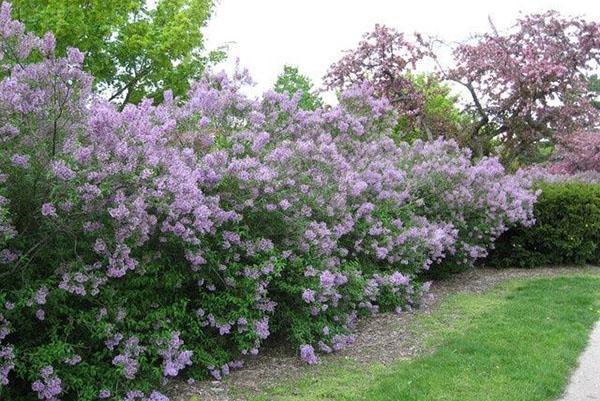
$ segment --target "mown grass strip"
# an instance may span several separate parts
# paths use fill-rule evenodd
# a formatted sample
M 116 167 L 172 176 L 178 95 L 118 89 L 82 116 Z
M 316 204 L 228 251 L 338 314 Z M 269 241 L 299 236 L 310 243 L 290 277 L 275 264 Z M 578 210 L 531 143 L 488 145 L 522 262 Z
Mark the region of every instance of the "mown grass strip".
M 365 368 L 348 362 L 332 361 L 312 371 L 301 380 L 285 383 L 255 398 L 256 401 L 312 400 L 433 401 L 547 401 L 556 399 L 564 389 L 570 373 L 586 343 L 590 331 L 595 321 L 600 318 L 600 275 L 518 280 L 504 284 L 485 294 L 457 294 L 449 297 L 434 314 L 417 319 L 414 329 L 417 334 L 427 335 L 432 352 L 414 360 L 402 361 L 391 367 L 375 366 Z

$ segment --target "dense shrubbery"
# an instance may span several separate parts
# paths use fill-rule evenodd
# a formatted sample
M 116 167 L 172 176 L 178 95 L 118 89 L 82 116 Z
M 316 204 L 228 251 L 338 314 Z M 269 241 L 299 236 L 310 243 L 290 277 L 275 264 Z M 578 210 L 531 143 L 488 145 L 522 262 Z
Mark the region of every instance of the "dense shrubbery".
M 397 144 L 390 137 L 398 119 L 386 100 L 374 98 L 370 85 L 353 86 L 341 96 L 340 106 L 303 110 L 298 96 L 268 92 L 260 99 L 248 99 L 239 89 L 249 80 L 242 71 L 231 78 L 224 74 L 210 75 L 192 85 L 188 100 L 173 99 L 167 92 L 163 104 L 127 105 L 122 112 L 90 92 L 90 77 L 81 70 L 83 54 L 72 48 L 66 58 L 56 58 L 51 34 L 41 39 L 24 32 L 21 24 L 10 19 L 10 7 L 4 2 L 0 16 L 0 40 L 3 74 L 0 83 L 0 322 L 0 396 L 10 399 L 64 399 L 165 400 L 156 389 L 175 376 L 198 377 L 208 372 L 218 378 L 241 365 L 240 355 L 254 354 L 273 331 L 288 337 L 308 364 L 316 361 L 315 351 L 332 352 L 352 342 L 351 330 L 357 316 L 382 310 L 401 310 L 417 304 L 428 285 L 419 283 L 417 275 L 449 257 L 454 265 L 467 266 L 484 255 L 494 239 L 514 223 L 531 224 L 534 198 L 525 179 L 506 174 L 496 158 L 472 163 L 469 154 L 452 142 Z
M 527 228 L 519 227 L 512 228 L 501 237 L 496 244 L 496 249 L 484 263 L 499 267 L 531 267 L 547 265 L 582 264 L 600 264 L 600 184 L 579 182 L 558 182 L 540 184 L 542 192 L 535 206 L 536 225 Z

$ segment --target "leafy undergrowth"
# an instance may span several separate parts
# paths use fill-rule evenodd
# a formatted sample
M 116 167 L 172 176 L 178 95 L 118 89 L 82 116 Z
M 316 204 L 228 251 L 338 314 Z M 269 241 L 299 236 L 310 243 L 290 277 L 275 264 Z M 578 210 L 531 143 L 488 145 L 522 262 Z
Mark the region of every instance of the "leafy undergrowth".
M 509 401 L 533 401 L 552 400 L 559 396 L 567 383 L 569 374 L 585 345 L 592 326 L 600 316 L 600 275 L 582 275 L 570 277 L 516 280 L 504 284 L 485 294 L 458 294 L 451 296 L 434 314 L 417 319 L 414 330 L 430 333 L 428 344 L 433 351 L 419 358 L 400 362 L 391 367 L 375 366 L 367 368 L 348 362 L 321 365 L 301 380 L 289 382 L 269 390 L 253 400 L 259 401 L 274 400 L 380 400 Z

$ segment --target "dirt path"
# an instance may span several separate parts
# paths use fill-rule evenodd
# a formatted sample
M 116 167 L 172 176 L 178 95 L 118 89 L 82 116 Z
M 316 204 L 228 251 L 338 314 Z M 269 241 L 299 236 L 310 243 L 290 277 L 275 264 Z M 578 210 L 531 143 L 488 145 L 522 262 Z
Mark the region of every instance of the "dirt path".
M 423 308 L 414 313 L 398 315 L 391 313 L 376 315 L 360 322 L 356 334 L 356 340 L 352 347 L 331 355 L 321 355 L 322 360 L 333 361 L 337 358 L 349 359 L 366 364 L 378 363 L 389 364 L 397 360 L 414 357 L 423 352 L 423 340 L 408 332 L 409 323 L 416 315 L 430 313 L 449 294 L 459 292 L 468 292 L 475 293 L 482 292 L 508 279 L 522 277 L 544 277 L 583 273 L 593 273 L 600 274 L 600 267 L 580 268 L 503 269 L 503 270 L 480 268 L 450 277 L 444 280 L 434 282 L 431 288 L 431 299 Z M 296 354 L 284 344 L 269 349 L 254 359 L 247 360 L 245 368 L 234 372 L 224 381 L 201 381 L 191 385 L 180 383 L 175 386 L 172 399 L 179 401 L 199 400 L 197 401 L 224 401 L 243 400 L 243 398 L 233 398 L 232 393 L 255 394 L 282 381 L 299 377 L 309 371 L 310 367 L 300 361 Z

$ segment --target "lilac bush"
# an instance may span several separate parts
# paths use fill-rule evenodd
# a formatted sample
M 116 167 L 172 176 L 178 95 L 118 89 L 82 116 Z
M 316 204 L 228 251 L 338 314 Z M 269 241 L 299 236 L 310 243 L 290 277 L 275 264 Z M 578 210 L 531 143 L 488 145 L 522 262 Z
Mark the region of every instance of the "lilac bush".
M 530 222 L 534 197 L 525 178 L 506 175 L 495 158 L 472 163 L 470 155 L 451 142 L 396 144 L 391 135 L 398 117 L 386 99 L 378 97 L 371 86 L 357 83 L 341 95 L 340 104 L 307 111 L 298 106 L 302 97 L 268 92 L 257 100 L 243 95 L 243 86 L 251 82 L 246 72 L 210 74 L 193 84 L 187 99 L 174 98 L 167 92 L 161 105 L 145 101 L 119 110 L 90 91 L 91 77 L 82 70 L 83 55 L 73 48 L 65 59 L 54 56 L 52 35 L 36 38 L 10 17 L 10 6 L 3 2 L 0 14 L 0 50 L 3 72 L 0 87 L 0 278 L 0 395 L 16 401 L 36 395 L 41 399 L 167 400 L 160 389 L 176 377 L 197 378 L 209 374 L 218 380 L 243 364 L 243 359 L 257 354 L 266 340 L 276 334 L 289 340 L 307 363 L 317 363 L 317 353 L 337 351 L 353 342 L 352 330 L 359 316 L 382 311 L 401 311 L 417 306 L 428 287 L 419 274 L 451 258 L 464 266 L 483 256 L 495 238 L 512 224 Z
M 600 183 L 600 172 L 592 170 L 575 171 L 568 173 L 556 168 L 556 164 L 542 165 L 540 164 L 521 169 L 516 172 L 516 175 L 533 182 L 537 184 L 542 183 L 583 183 L 596 184 Z
M 425 216 L 431 221 L 441 221 L 450 222 L 456 231 L 456 240 L 453 245 L 452 257 L 444 259 L 444 268 L 459 268 L 473 264 L 476 260 L 487 256 L 488 249 L 493 246 L 493 242 L 510 227 L 519 224 L 530 226 L 534 223 L 533 208 L 537 194 L 529 189 L 532 182 L 531 178 L 524 175 L 508 175 L 500 162 L 495 158 L 484 157 L 475 164 L 471 162 L 471 155 L 469 149 L 461 149 L 452 141 L 437 140 L 428 143 L 420 142 L 415 143 L 406 156 L 402 158 L 410 175 L 411 192 L 417 199 L 419 206 L 419 214 Z

